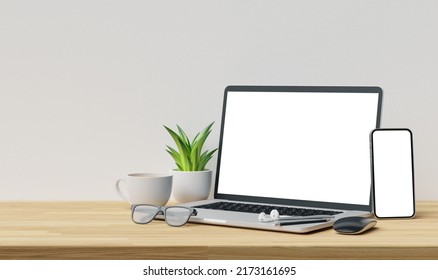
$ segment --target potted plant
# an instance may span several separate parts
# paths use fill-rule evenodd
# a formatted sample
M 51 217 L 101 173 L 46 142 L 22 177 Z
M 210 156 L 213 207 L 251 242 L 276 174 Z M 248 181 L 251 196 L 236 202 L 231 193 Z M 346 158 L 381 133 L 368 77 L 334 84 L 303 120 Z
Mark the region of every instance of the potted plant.
M 173 178 L 172 196 L 178 203 L 182 203 L 206 199 L 210 193 L 212 176 L 212 171 L 205 168 L 207 164 L 213 156 L 217 149 L 203 151 L 203 146 L 207 138 L 211 132 L 211 128 L 215 122 L 213 122 L 200 132 L 190 141 L 187 135 L 181 127 L 177 125 L 178 133 L 168 127 L 164 126 L 174 141 L 177 148 L 175 149 L 167 145 L 166 151 L 169 153 L 175 162 L 177 169 L 170 170 L 174 177 Z

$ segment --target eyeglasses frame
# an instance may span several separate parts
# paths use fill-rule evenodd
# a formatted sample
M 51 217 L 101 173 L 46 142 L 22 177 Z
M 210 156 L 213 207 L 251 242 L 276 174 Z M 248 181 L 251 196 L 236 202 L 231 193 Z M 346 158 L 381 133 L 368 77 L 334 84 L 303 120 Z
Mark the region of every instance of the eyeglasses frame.
M 150 204 L 135 204 L 131 206 L 131 218 L 133 222 L 137 224 L 144 225 L 149 223 L 156 218 L 157 215 L 162 214 L 167 225 L 174 227 L 179 227 L 183 226 L 189 222 L 191 216 L 197 216 L 198 213 L 196 209 L 191 207 L 181 206 L 158 206 Z M 189 215 L 187 221 L 180 225 L 175 225 L 169 224 L 166 218 L 166 210 L 170 208 L 181 208 L 189 210 Z M 139 206 L 147 206 L 156 207 L 157 209 L 156 213 L 154 215 L 148 222 L 144 223 L 140 223 L 135 221 L 134 218 L 134 212 L 136 207 L 138 207 Z

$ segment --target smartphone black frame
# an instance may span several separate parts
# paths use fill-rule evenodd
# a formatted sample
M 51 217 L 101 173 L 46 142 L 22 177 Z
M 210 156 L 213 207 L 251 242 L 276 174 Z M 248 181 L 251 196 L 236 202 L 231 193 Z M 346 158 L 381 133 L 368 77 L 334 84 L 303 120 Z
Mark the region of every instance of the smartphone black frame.
M 372 204 L 373 208 L 373 212 L 376 217 L 380 219 L 395 218 L 412 218 L 416 215 L 415 198 L 415 188 L 414 165 L 413 141 L 413 134 L 411 130 L 407 128 L 377 128 L 372 130 L 370 134 L 370 141 L 371 163 L 371 167 L 372 197 L 373 201 Z M 409 132 L 410 138 L 410 152 L 411 150 L 410 156 L 411 160 L 412 188 L 412 195 L 413 211 L 412 215 L 408 216 L 389 216 L 379 217 L 376 212 L 376 208 L 375 183 L 374 157 L 374 133 L 382 131 L 405 131 Z

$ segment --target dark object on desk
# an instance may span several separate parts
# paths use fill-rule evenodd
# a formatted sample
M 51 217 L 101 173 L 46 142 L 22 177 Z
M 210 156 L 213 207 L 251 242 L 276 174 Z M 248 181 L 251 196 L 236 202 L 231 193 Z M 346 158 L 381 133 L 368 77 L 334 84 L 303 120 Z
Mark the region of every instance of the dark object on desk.
M 316 223 L 324 223 L 330 220 L 328 219 L 308 219 L 306 220 L 285 221 L 279 221 L 274 224 L 277 225 L 284 226 L 293 225 L 309 224 Z
M 344 234 L 359 234 L 368 230 L 372 228 L 376 225 L 377 221 L 375 219 L 371 218 L 355 216 L 351 217 L 348 217 L 342 218 L 336 221 L 333 225 L 333 229 L 339 233 Z

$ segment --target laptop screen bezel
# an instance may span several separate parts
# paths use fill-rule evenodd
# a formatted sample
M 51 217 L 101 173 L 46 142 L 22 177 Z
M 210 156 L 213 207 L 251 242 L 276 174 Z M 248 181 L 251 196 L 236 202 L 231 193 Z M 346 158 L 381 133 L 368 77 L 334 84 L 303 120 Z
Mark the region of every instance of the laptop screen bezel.
M 225 88 L 224 95 L 219 144 L 214 192 L 214 199 L 232 200 L 248 202 L 274 204 L 289 205 L 306 207 L 323 208 L 346 210 L 354 210 L 371 212 L 372 208 L 372 194 L 371 196 L 372 187 L 370 184 L 370 197 L 368 205 L 340 203 L 304 200 L 286 199 L 270 197 L 247 196 L 222 193 L 218 192 L 220 173 L 221 159 L 225 120 L 228 92 L 309 92 L 364 93 L 378 93 L 378 98 L 376 124 L 376 128 L 380 127 L 381 112 L 383 92 L 381 88 L 376 86 L 259 86 L 237 85 L 230 85 Z M 371 172 L 370 179 L 371 181 Z

